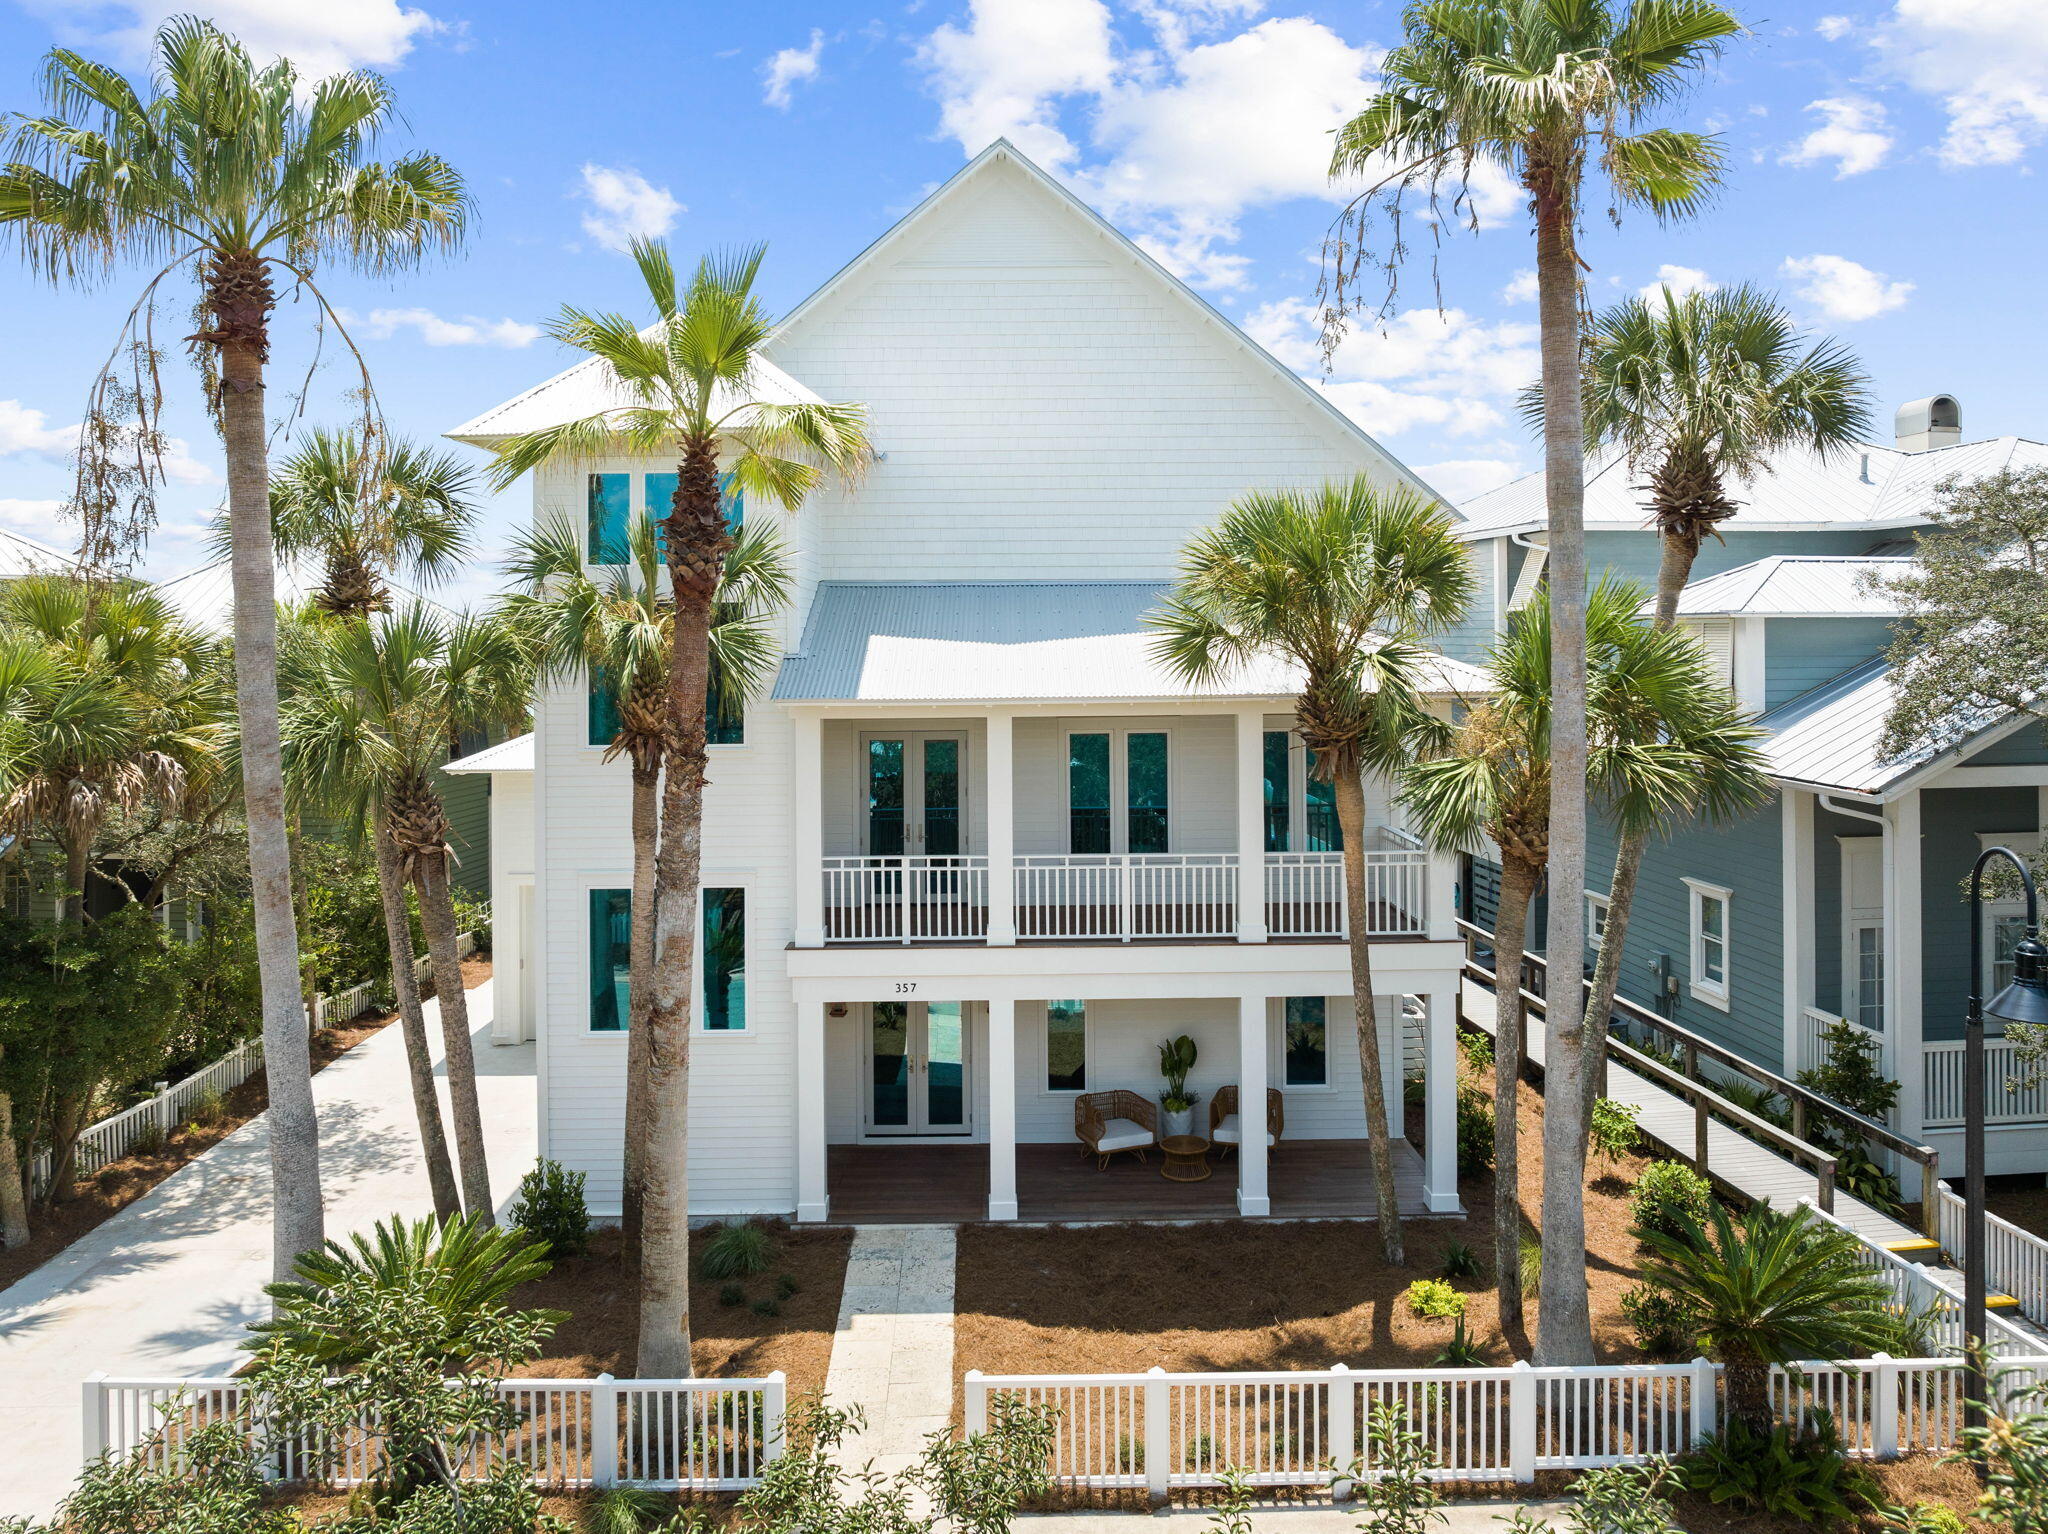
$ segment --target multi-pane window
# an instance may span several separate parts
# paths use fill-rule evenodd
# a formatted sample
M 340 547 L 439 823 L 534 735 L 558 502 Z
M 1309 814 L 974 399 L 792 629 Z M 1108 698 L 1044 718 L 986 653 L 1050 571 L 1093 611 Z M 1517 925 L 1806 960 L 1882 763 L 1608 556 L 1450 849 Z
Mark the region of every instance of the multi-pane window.
M 1996 996 L 2013 981 L 2015 970 L 2014 952 L 2024 933 L 2025 924 L 2023 916 L 2018 914 L 1998 914 L 1993 917 L 1990 934 L 1991 950 L 1991 985 L 1988 996 Z
M 1328 1084 L 1326 997 L 1286 997 L 1284 1005 L 1283 1084 L 1287 1086 L 1322 1086 Z
M 1160 732 L 1132 732 L 1126 735 L 1127 814 L 1127 851 L 1136 854 L 1166 853 L 1169 849 L 1167 736 Z
M 1314 772 L 1312 759 L 1304 786 L 1306 833 L 1305 850 L 1318 852 L 1341 851 L 1343 846 L 1341 830 L 1337 820 L 1334 781 L 1319 779 Z
M 1127 731 L 1123 732 L 1072 732 L 1068 737 L 1068 787 L 1069 851 L 1076 854 L 1165 853 L 1170 847 L 1169 761 L 1168 736 L 1162 731 Z
M 745 889 L 735 887 L 705 887 L 701 892 L 700 970 L 703 977 L 700 1022 L 706 1031 L 735 1032 L 746 1028 L 746 942 Z M 631 888 L 592 888 L 588 896 L 588 970 L 591 1032 L 623 1032 L 629 1017 L 632 898 Z
M 1290 777 L 1290 733 L 1284 730 L 1263 732 L 1263 779 L 1265 851 L 1270 852 L 1288 852 L 1292 799 Z
M 1687 878 L 1691 919 L 1691 989 L 1694 996 L 1724 1010 L 1728 1006 L 1730 962 L 1730 890 Z
M 588 476 L 588 528 L 587 559 L 591 564 L 616 565 L 628 563 L 630 556 L 629 522 L 632 512 L 634 475 L 625 473 L 594 473 Z M 657 557 L 663 540 L 658 527 L 670 514 L 679 477 L 673 471 L 636 476 L 643 481 L 642 512 L 657 525 Z M 733 486 L 731 474 L 720 474 L 718 481 L 727 530 L 736 535 L 744 522 L 743 493 Z
M 1265 851 L 1341 851 L 1342 839 L 1336 816 L 1334 784 L 1314 778 L 1311 753 L 1296 745 L 1290 731 L 1264 731 L 1263 764 L 1265 811 Z M 1302 808 L 1298 818 L 1294 808 L 1298 798 Z
M 1864 922 L 1854 927 L 1851 935 L 1853 965 L 1851 1004 L 1853 1020 L 1869 1031 L 1880 1032 L 1884 1029 L 1884 986 L 1885 982 L 1883 928 L 1882 923 Z M 2010 949 L 2008 945 L 2006 975 L 2010 977 Z M 2011 937 L 2017 941 L 2016 929 Z
M 1048 1001 L 1047 1006 L 1047 1067 L 1046 1090 L 1056 1092 L 1078 1092 L 1086 1090 L 1086 1003 L 1077 999 Z

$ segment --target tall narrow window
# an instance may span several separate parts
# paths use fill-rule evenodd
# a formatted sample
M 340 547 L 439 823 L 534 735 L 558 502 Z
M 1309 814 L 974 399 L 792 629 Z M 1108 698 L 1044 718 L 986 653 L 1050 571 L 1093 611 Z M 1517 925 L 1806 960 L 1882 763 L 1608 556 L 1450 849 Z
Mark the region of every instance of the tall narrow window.
M 589 1025 L 592 1032 L 617 1032 L 626 1029 L 629 1012 L 631 889 L 590 889 L 588 896 L 588 975 L 590 1002 Z
M 679 476 L 672 472 L 647 474 L 646 479 L 646 515 L 655 526 L 657 557 L 662 564 L 666 563 L 664 522 L 671 513 Z
M 1086 1003 L 1080 999 L 1048 1001 L 1047 1006 L 1047 1071 L 1046 1090 L 1054 1092 L 1078 1092 L 1086 1090 Z
M 868 745 L 868 854 L 880 857 L 901 856 L 905 850 L 905 818 L 904 741 L 900 739 L 872 739 Z
M 1285 999 L 1285 1020 L 1283 1084 L 1289 1086 L 1322 1086 L 1328 1084 L 1326 997 L 1290 997 Z
M 1306 818 L 1306 851 L 1342 851 L 1343 842 L 1336 812 L 1334 782 L 1318 779 L 1311 770 L 1305 782 L 1304 791 Z
M 923 762 L 922 801 L 923 835 L 922 851 L 927 855 L 951 857 L 960 853 L 960 742 L 954 739 L 926 739 L 922 746 Z
M 1732 891 L 1687 878 L 1691 911 L 1691 993 L 1697 998 L 1725 1011 L 1729 1006 L 1730 940 L 1729 914 Z
M 1855 968 L 1852 1001 L 1854 1022 L 1873 1032 L 1882 1032 L 1884 1027 L 1884 959 L 1882 923 L 1862 923 L 1853 930 Z M 2001 918 L 1996 936 L 2005 939 L 2004 979 L 1993 982 L 2000 989 L 2011 974 L 2010 945 L 2019 939 L 2019 918 Z M 2008 921 L 2013 924 L 2009 931 L 2005 926 Z
M 587 702 L 587 743 L 596 746 L 610 746 L 621 729 L 617 690 L 608 675 L 600 670 L 593 670 L 589 676 Z
M 1290 736 L 1288 731 L 1266 731 L 1263 738 L 1263 779 L 1265 851 L 1282 852 L 1289 850 L 1291 797 L 1290 772 Z
M 626 474 L 594 474 L 588 475 L 587 538 L 587 556 L 590 563 L 604 565 L 624 564 L 628 557 L 628 520 L 630 512 L 631 476 Z
M 1076 733 L 1069 736 L 1069 852 L 1079 854 L 1098 854 L 1111 852 L 1110 736 L 1105 733 Z
M 740 1031 L 746 1028 L 746 890 L 736 887 L 719 888 L 707 887 L 702 890 L 703 932 L 702 967 L 704 979 L 703 1026 L 707 1031 Z
M 1134 854 L 1166 853 L 1169 849 L 1168 764 L 1167 737 L 1163 732 L 1130 732 L 1126 737 L 1127 805 L 1127 850 Z
M 744 744 L 744 698 L 723 686 L 715 667 L 707 682 L 706 709 L 707 743 L 715 745 Z

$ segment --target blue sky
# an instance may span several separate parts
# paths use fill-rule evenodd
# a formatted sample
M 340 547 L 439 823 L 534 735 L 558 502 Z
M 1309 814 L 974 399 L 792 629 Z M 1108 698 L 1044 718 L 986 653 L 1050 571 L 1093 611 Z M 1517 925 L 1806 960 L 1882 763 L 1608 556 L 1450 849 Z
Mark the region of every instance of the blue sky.
M 1398 4 L 1312 6 L 1260 0 L 913 0 L 908 4 L 464 4 L 459 0 L 233 0 L 208 12 L 262 53 L 288 53 L 315 74 L 358 64 L 390 75 L 408 120 L 405 141 L 444 154 L 468 176 L 479 217 L 465 252 L 393 281 L 326 274 L 328 296 L 350 314 L 394 429 L 427 437 L 555 371 L 568 360 L 537 328 L 564 301 L 611 308 L 635 302 L 625 235 L 664 232 L 680 253 L 765 239 L 767 298 L 790 308 L 991 138 L 1007 133 L 1303 374 L 1324 381 L 1308 321 L 1320 241 L 1336 206 L 1321 173 L 1330 128 L 1365 98 L 1381 51 L 1398 38 Z M 1724 135 L 1732 182 L 1705 217 L 1679 226 L 1594 218 L 1585 245 L 1595 303 L 1657 283 L 1761 281 L 1861 354 L 1885 408 L 1939 390 L 1961 397 L 1966 436 L 2045 435 L 2042 163 L 2048 159 L 2048 7 L 2037 0 L 1917 0 L 1856 4 L 1739 6 L 1751 28 L 1675 117 Z M 1482 187 L 1483 232 L 1445 236 L 1438 313 L 1425 255 L 1408 275 L 1396 319 L 1347 341 L 1325 386 L 1394 452 L 1455 498 L 1535 465 L 1511 399 L 1535 369 L 1529 234 L 1511 188 Z M 140 283 L 131 269 L 92 292 L 51 291 L 12 261 L 0 266 L 0 525 L 63 545 L 68 441 L 88 385 Z M 187 5 L 32 3 L 0 5 L 0 108 L 35 107 L 35 58 L 57 42 L 134 67 L 153 24 Z M 204 562 L 199 529 L 221 495 L 218 454 L 188 369 L 173 361 L 171 427 L 182 441 L 146 570 L 161 577 Z M 273 407 L 300 386 L 311 320 L 304 302 L 281 309 Z M 492 587 L 491 561 L 521 496 L 491 504 L 480 565 L 452 588 L 467 599 Z M 306 390 L 309 420 L 342 420 L 350 376 L 331 360 Z M 182 336 L 183 293 L 166 306 L 162 334 Z

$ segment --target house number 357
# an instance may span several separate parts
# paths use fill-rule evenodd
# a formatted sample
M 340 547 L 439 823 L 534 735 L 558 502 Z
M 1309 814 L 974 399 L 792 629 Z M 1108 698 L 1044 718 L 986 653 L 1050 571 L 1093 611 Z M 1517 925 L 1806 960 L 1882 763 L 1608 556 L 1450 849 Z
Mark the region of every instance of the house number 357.
M 916 982 L 907 982 L 899 981 L 894 984 L 894 990 L 897 995 L 914 994 L 918 987 Z

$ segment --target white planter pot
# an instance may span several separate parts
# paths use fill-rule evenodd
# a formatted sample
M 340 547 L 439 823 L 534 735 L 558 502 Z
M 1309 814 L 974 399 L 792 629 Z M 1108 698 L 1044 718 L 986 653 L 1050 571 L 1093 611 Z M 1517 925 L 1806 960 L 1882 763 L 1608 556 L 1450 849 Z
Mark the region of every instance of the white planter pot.
M 1161 1137 L 1191 1135 L 1194 1131 L 1194 1108 L 1177 1111 L 1167 1109 L 1162 1104 L 1161 1113 Z

